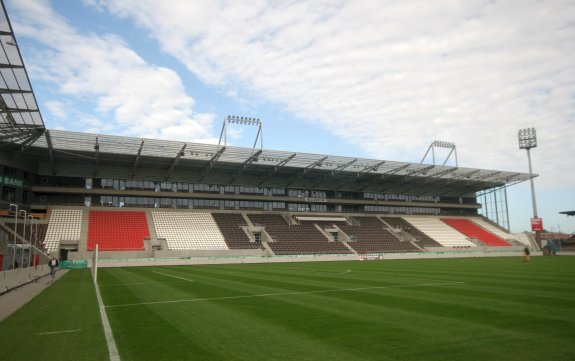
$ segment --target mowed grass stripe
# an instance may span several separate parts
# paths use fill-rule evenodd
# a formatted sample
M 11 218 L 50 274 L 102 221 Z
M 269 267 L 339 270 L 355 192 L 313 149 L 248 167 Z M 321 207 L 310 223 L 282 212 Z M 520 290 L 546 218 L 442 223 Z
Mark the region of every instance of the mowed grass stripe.
M 333 289 L 323 289 L 312 291 L 281 292 L 277 293 L 251 294 L 232 296 L 205 298 L 199 298 L 175 300 L 163 301 L 156 301 L 140 303 L 111 305 L 105 306 L 109 308 L 148 305 L 161 305 L 175 303 L 210 301 L 232 300 L 250 298 L 272 297 L 305 295 L 326 293 L 343 292 L 357 292 L 391 288 L 418 287 L 426 287 L 463 284 L 463 282 L 443 282 L 439 283 L 433 283 L 411 284 L 398 285 L 378 286 L 353 288 Z
M 203 302 L 108 309 L 115 333 L 119 327 L 125 348 L 120 347 L 123 358 L 143 360 L 151 359 L 314 360 L 332 359 L 341 360 L 379 359 L 384 360 L 442 360 L 450 358 L 465 360 L 503 359 L 516 360 L 552 358 L 556 360 L 570 360 L 569 349 L 573 335 L 573 310 L 564 306 L 575 297 L 571 282 L 575 260 L 556 258 L 535 258 L 531 265 L 523 265 L 514 258 L 493 259 L 318 263 L 308 264 L 238 265 L 165 268 L 165 272 L 177 272 L 195 280 L 192 288 L 169 283 L 152 288 L 123 290 L 134 294 L 133 299 L 176 299 L 186 294 L 189 299 L 203 295 L 238 295 L 255 294 L 266 289 L 306 289 L 346 284 L 359 285 L 380 284 L 397 285 L 401 277 L 449 280 L 466 283 L 455 288 L 444 284 L 428 287 L 414 288 L 406 287 L 371 289 L 358 292 L 338 292 L 267 298 L 239 298 L 231 302 Z M 166 341 L 157 350 L 147 344 L 149 333 Z M 150 270 L 132 268 L 130 277 L 150 278 Z M 105 297 L 107 303 L 120 299 L 113 295 L 122 289 L 116 288 Z M 556 277 L 555 273 L 558 269 L 567 274 Z M 554 303 L 553 295 L 561 295 L 559 302 Z M 130 323 L 131 318 L 138 318 L 137 325 Z M 349 274 L 339 274 L 346 269 L 352 269 Z
M 338 275 L 328 279 L 314 276 L 306 276 L 306 283 L 301 283 L 301 274 L 266 274 L 264 278 L 261 271 L 254 272 L 243 270 L 232 273 L 227 269 L 199 267 L 168 267 L 165 272 L 181 275 L 187 278 L 194 279 L 197 284 L 193 286 L 179 285 L 163 285 L 161 289 L 172 289 L 173 293 L 163 291 L 150 293 L 147 289 L 133 290 L 129 292 L 119 294 L 112 290 L 104 290 L 103 292 L 114 294 L 118 296 L 110 299 L 109 304 L 128 304 L 169 302 L 175 300 L 190 299 L 190 294 L 199 299 L 244 296 L 251 296 L 255 294 L 287 293 L 320 291 L 367 287 L 376 287 L 408 284 L 417 282 L 399 282 L 395 280 L 388 282 L 382 282 L 382 280 L 347 280 Z M 158 274 L 153 269 L 132 269 L 143 274 L 153 273 Z M 100 278 L 105 277 L 105 273 L 100 272 Z M 246 285 L 250 285 L 250 289 L 246 289 Z
M 102 326 L 91 275 L 89 270 L 71 270 L 59 280 L 53 284 L 11 316 L 0 323 L 0 360 L 25 361 L 40 359 L 65 361 L 90 360 L 99 361 L 108 359 L 108 352 Z

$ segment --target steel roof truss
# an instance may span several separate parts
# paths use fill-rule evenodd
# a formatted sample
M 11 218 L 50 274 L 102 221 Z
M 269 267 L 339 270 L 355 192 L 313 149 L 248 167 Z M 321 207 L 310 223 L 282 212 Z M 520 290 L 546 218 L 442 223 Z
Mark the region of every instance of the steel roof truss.
M 53 146 L 52 143 L 50 134 L 49 130 L 46 130 L 45 133 L 45 137 L 47 142 L 48 148 L 49 157 L 53 175 L 57 174 L 56 173 L 55 163 Z
M 140 159 L 143 147 L 145 142 L 144 139 L 142 139 L 134 161 L 132 168 L 131 178 L 133 178 Z
M 188 143 L 184 143 L 183 147 L 181 149 L 173 160 L 168 170 L 167 177 L 169 178 L 173 173 L 177 164 L 182 156 L 185 155 L 185 151 L 187 144 Z

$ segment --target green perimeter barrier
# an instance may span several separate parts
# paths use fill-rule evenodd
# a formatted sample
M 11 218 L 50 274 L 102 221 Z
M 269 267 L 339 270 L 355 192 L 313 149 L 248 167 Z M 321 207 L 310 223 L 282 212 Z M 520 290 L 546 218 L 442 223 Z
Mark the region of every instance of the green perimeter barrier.
M 83 269 L 88 268 L 88 261 L 86 260 L 65 260 L 60 262 L 59 267 L 61 269 Z

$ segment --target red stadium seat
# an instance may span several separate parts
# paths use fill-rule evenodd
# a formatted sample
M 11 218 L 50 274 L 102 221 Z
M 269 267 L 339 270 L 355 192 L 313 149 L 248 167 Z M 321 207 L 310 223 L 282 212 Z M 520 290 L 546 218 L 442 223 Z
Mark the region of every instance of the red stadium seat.
M 145 212 L 115 211 L 90 211 L 89 218 L 88 241 L 88 251 L 93 251 L 98 243 L 100 251 L 125 251 L 144 250 L 144 239 L 150 237 L 148 225 Z
M 483 243 L 488 246 L 512 246 L 503 239 L 489 232 L 483 228 L 471 221 L 467 219 L 459 218 L 441 218 L 442 221 L 458 231 L 462 233 L 468 237 L 477 239 Z

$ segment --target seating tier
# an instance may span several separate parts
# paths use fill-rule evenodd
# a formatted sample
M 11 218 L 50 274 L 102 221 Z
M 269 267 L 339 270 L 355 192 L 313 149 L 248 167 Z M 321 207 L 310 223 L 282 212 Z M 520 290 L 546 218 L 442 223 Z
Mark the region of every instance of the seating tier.
M 332 242 L 321 233 L 314 225 L 307 222 L 300 224 L 289 225 L 280 215 L 270 214 L 252 214 L 248 216 L 254 225 L 264 226 L 266 231 L 272 238 L 275 242 L 269 243 L 269 247 L 278 255 L 301 254 L 349 254 L 352 252 L 340 242 Z
M 381 217 L 386 223 L 395 228 L 399 228 L 411 235 L 417 242 L 420 242 L 423 247 L 441 247 L 441 244 L 440 244 L 413 225 L 402 218 L 398 217 Z
M 403 216 L 402 218 L 445 247 L 472 247 L 476 245 L 468 240 L 466 236 L 451 227 L 436 217 Z
M 477 239 L 483 243 L 488 246 L 510 246 L 510 244 L 503 239 L 493 234 L 482 228 L 473 222 L 467 219 L 459 218 L 442 218 L 441 220 L 445 223 L 462 233 L 471 238 Z
M 261 248 L 261 244 L 250 242 L 250 239 L 242 229 L 242 225 L 246 228 L 247 224 L 241 214 L 221 213 L 214 213 L 212 215 L 224 238 L 226 243 L 230 249 L 257 249 Z
M 44 240 L 44 246 L 48 254 L 58 251 L 60 246 L 60 241 L 70 241 L 79 242 L 80 238 L 83 210 L 58 209 L 52 209 L 50 213 L 50 217 Z
M 419 252 L 418 248 L 409 242 L 402 242 L 385 228 L 385 224 L 375 217 L 353 217 L 356 221 L 354 225 L 338 225 L 353 241 L 348 244 L 360 254 L 374 253 L 401 252 Z
M 153 211 L 152 216 L 157 236 L 166 240 L 169 249 L 174 250 L 227 250 L 229 249 L 222 234 L 210 213 L 181 212 L 159 211 Z
M 97 243 L 100 251 L 121 251 L 144 250 L 144 239 L 150 237 L 148 225 L 145 212 L 119 211 L 90 211 L 89 216 L 88 241 L 88 251 L 94 251 Z

